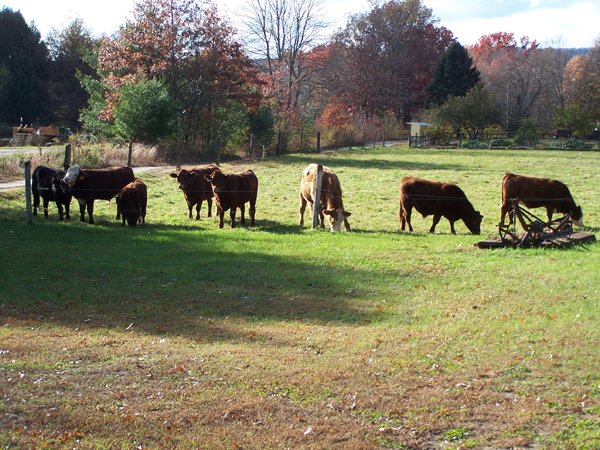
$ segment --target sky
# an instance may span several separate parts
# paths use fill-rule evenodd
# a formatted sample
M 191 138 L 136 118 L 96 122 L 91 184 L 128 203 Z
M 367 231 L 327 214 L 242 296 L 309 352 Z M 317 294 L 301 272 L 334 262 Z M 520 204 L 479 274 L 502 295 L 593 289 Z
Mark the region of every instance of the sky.
M 439 24 L 451 30 L 456 38 L 465 46 L 474 44 L 480 36 L 500 31 L 513 32 L 517 38 L 526 35 L 545 46 L 572 48 L 592 47 L 600 35 L 600 0 L 423 0 L 424 4 L 432 9 L 434 16 L 439 19 Z M 59 30 L 78 17 L 83 19 L 85 26 L 95 35 L 112 35 L 131 15 L 134 0 L 0 0 L 0 9 L 6 6 L 14 10 L 20 10 L 27 23 L 33 22 L 44 38 L 53 28 Z M 367 12 L 370 8 L 371 0 L 323 0 L 323 18 L 332 23 L 332 31 L 343 28 L 349 15 Z M 241 12 L 249 0 L 213 0 L 236 28 L 241 28 Z

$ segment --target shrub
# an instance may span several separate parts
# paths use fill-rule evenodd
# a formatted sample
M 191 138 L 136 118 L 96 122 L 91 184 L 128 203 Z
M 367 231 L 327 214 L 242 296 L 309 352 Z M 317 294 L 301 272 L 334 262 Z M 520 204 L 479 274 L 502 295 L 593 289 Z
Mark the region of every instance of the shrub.
M 514 138 L 514 143 L 518 145 L 525 145 L 529 146 L 537 144 L 537 128 L 534 120 L 526 119 L 522 121 L 521 125 L 517 131 Z
M 462 142 L 462 144 L 461 148 L 470 149 L 486 149 L 490 147 L 487 144 L 476 139 L 474 140 L 466 140 Z

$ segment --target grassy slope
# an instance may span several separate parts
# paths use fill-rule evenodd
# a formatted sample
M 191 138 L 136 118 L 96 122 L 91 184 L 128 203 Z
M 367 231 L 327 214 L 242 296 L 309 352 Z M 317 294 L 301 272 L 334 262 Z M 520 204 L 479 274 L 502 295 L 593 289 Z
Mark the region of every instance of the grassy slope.
M 457 224 L 458 236 L 452 236 L 443 218 L 435 235 L 426 234 L 432 220 L 413 215 L 414 235 L 397 233 L 397 184 L 404 174 L 457 182 L 484 216 L 483 235 L 495 235 L 499 213 L 500 180 L 505 170 L 565 180 L 583 210 L 586 224 L 594 226 L 600 222 L 600 154 L 588 152 L 409 150 L 405 148 L 377 148 L 318 155 L 293 155 L 265 161 L 223 167 L 226 171 L 253 167 L 260 180 L 256 227 L 218 230 L 214 219 L 189 222 L 181 193 L 167 174 L 146 175 L 150 196 L 147 226 L 126 230 L 113 221 L 114 203 L 96 202 L 96 226 L 57 222 L 55 208 L 51 206 L 51 219 L 36 218 L 32 227 L 24 226 L 21 193 L 0 193 L 0 443 L 11 446 L 73 446 L 77 440 L 86 447 L 178 446 L 234 447 L 381 447 L 402 448 L 520 446 L 537 443 L 546 448 L 595 448 L 600 438 L 599 311 L 600 245 L 561 250 L 478 250 L 463 224 Z M 334 234 L 297 227 L 297 189 L 302 168 L 313 160 L 331 166 L 340 176 L 353 233 Z

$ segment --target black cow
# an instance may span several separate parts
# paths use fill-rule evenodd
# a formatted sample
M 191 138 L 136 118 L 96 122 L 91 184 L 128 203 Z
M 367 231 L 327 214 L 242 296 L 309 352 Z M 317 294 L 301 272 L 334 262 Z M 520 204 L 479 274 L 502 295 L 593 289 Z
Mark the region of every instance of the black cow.
M 56 202 L 60 220 L 63 221 L 65 216 L 67 220 L 70 220 L 70 206 L 72 195 L 65 188 L 62 184 L 62 179 L 66 173 L 52 169 L 45 166 L 37 166 L 32 175 L 33 214 L 37 216 L 37 209 L 40 205 L 40 196 L 43 201 L 44 217 L 48 219 L 48 204 L 52 201 Z
M 109 200 L 115 197 L 120 192 L 123 187 L 131 182 L 135 179 L 133 171 L 130 167 L 117 167 L 102 169 L 89 169 L 83 170 L 78 166 L 73 166 L 68 168 L 63 180 L 70 192 L 78 201 L 80 205 L 80 217 L 81 223 L 85 221 L 86 205 L 90 224 L 94 224 L 93 212 L 94 200 L 98 199 Z M 117 212 L 117 220 L 121 217 Z

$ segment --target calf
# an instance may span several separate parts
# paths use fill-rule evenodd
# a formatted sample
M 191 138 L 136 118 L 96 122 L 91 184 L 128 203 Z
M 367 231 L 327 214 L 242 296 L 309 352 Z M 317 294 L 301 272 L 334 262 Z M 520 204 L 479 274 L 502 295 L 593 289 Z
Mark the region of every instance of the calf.
M 97 199 L 109 200 L 115 197 L 120 192 L 123 187 L 131 182 L 135 179 L 133 171 L 130 167 L 117 167 L 102 169 L 89 169 L 83 170 L 78 166 L 73 166 L 68 168 L 67 172 L 63 178 L 63 182 L 68 188 L 70 192 L 78 201 L 80 205 L 80 217 L 81 223 L 85 221 L 86 205 L 90 224 L 94 224 L 93 212 L 94 202 Z M 117 220 L 121 216 L 117 213 Z
M 56 202 L 60 221 L 64 220 L 65 214 L 67 220 L 70 220 L 70 205 L 72 197 L 70 193 L 62 186 L 61 180 L 65 172 L 56 170 L 43 166 L 37 166 L 32 175 L 32 193 L 34 201 L 33 206 L 33 215 L 37 215 L 37 209 L 40 205 L 40 196 L 43 200 L 44 217 L 48 219 L 48 205 L 50 201 Z M 64 211 L 66 214 L 63 213 L 63 205 Z
M 423 217 L 433 215 L 433 223 L 429 231 L 433 233 L 435 228 L 442 216 L 449 220 L 452 235 L 456 233 L 454 224 L 457 220 L 461 219 L 472 234 L 480 234 L 480 228 L 483 216 L 477 211 L 473 207 L 462 190 L 453 183 L 436 182 L 414 177 L 403 177 L 400 183 L 400 199 L 399 218 L 402 232 L 407 224 L 409 231 L 413 231 L 411 223 L 411 214 L 413 206 Z
M 146 210 L 147 204 L 147 187 L 141 180 L 138 179 L 124 186 L 116 197 L 117 209 L 117 214 L 122 216 L 122 223 L 125 227 L 125 220 L 130 227 L 135 227 L 139 221 L 139 223 L 145 223 Z
M 212 217 L 212 206 L 213 192 L 211 184 L 206 180 L 205 176 L 211 174 L 214 170 L 221 171 L 216 165 L 209 165 L 200 168 L 196 168 L 188 170 L 182 169 L 178 172 L 171 173 L 170 176 L 177 179 L 179 189 L 183 191 L 184 197 L 187 203 L 189 212 L 189 218 L 192 219 L 192 208 L 196 205 L 196 220 L 200 220 L 200 211 L 203 201 L 207 200 L 208 210 L 207 217 Z
M 258 184 L 258 179 L 253 171 L 249 170 L 242 172 L 231 174 L 224 174 L 219 170 L 213 170 L 210 174 L 205 175 L 205 179 L 211 184 L 218 210 L 220 220 L 219 223 L 219 228 L 223 228 L 224 224 L 224 212 L 230 209 L 231 227 L 235 228 L 235 221 L 236 209 L 239 208 L 241 213 L 241 223 L 245 225 L 245 203 L 249 203 L 250 211 L 251 225 L 255 225 L 255 214 Z
M 559 213 L 569 214 L 576 225 L 583 227 L 583 215 L 581 207 L 576 205 L 567 186 L 560 181 L 551 179 L 531 177 L 516 175 L 508 172 L 503 176 L 502 183 L 502 197 L 501 216 L 500 223 L 504 224 L 505 215 L 512 210 L 512 199 L 522 203 L 529 208 L 545 207 L 547 213 L 548 221 L 552 222 L 552 216 L 555 211 Z M 509 213 L 509 225 L 513 219 Z
M 321 195 L 319 201 L 319 222 L 321 227 L 324 228 L 324 215 L 328 216 L 329 224 L 331 232 L 341 231 L 341 224 L 344 223 L 346 231 L 350 231 L 350 226 L 347 218 L 352 214 L 344 209 L 342 197 L 342 192 L 339 180 L 337 176 L 329 167 L 323 166 L 321 189 Z M 313 211 L 314 201 L 313 195 L 315 189 L 318 164 L 309 164 L 304 170 L 302 175 L 300 187 L 300 218 L 299 225 L 304 226 L 304 213 L 306 208 L 307 202 L 311 204 L 311 212 Z

